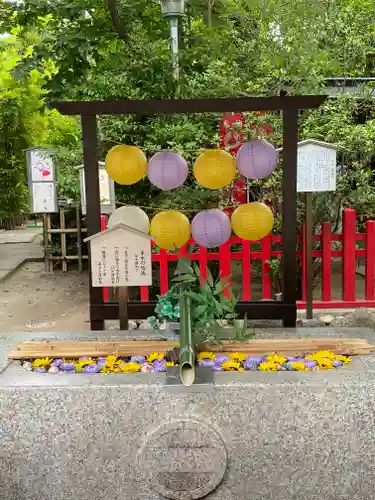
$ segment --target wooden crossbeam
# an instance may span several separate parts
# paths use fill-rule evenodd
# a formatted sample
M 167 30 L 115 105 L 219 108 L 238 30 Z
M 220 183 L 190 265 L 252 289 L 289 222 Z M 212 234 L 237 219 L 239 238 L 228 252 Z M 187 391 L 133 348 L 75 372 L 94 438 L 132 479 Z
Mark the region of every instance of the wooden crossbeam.
M 99 340 L 47 341 L 30 341 L 18 343 L 15 350 L 9 350 L 8 359 L 19 359 L 44 357 L 57 358 L 75 358 L 86 355 L 94 357 L 114 354 L 121 356 L 148 355 L 153 352 L 165 352 L 179 346 L 179 341 L 115 340 Z M 355 338 L 313 338 L 305 339 L 292 338 L 288 339 L 254 339 L 241 343 L 226 340 L 214 345 L 202 344 L 198 350 L 224 353 L 243 352 L 249 355 L 258 356 L 268 353 L 277 353 L 285 355 L 295 355 L 314 352 L 322 350 L 327 350 L 336 354 L 349 355 L 355 355 L 368 354 L 374 350 L 374 346 L 369 344 L 365 339 Z

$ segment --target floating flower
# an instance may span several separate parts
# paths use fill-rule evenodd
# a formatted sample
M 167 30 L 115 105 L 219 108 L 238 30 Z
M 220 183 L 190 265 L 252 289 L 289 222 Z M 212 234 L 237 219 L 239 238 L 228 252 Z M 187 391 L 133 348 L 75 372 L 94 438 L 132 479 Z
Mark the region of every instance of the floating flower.
M 214 359 L 215 365 L 222 365 L 222 363 L 223 363 L 230 360 L 228 356 L 224 355 L 216 355 Z
M 279 367 L 276 363 L 267 361 L 265 362 L 260 363 L 259 368 L 260 372 L 261 371 L 269 372 L 278 371 Z
M 272 355 L 268 355 L 266 359 L 268 362 L 275 363 L 281 365 L 287 361 L 287 358 L 284 356 L 280 356 L 277 354 L 270 354 Z
M 317 362 L 316 361 L 308 360 L 304 359 L 306 360 L 303 360 L 303 361 L 305 365 L 308 369 L 312 369 L 316 367 L 317 366 Z
M 198 352 L 197 359 L 200 360 L 213 360 L 215 359 L 215 355 L 211 352 L 200 352 L 199 354 Z
M 132 356 L 130 359 L 131 362 L 142 363 L 144 363 L 146 360 L 147 359 L 143 356 Z
M 210 359 L 201 359 L 203 360 L 198 360 L 198 362 L 199 366 L 204 367 L 211 367 L 215 366 L 215 361 Z
M 286 360 L 289 361 L 298 361 L 300 358 L 292 356 L 285 356 Z
M 45 368 L 49 367 L 52 362 L 52 359 L 51 359 L 47 357 L 43 358 L 38 358 L 33 361 L 32 366 L 35 371 L 37 371 L 34 369 L 41 367 Z
M 171 361 L 166 361 L 168 362 L 165 362 L 164 366 L 167 367 L 172 367 L 176 366 L 175 362 Z
M 245 370 L 254 371 L 258 370 L 258 367 L 261 362 L 262 362 L 262 358 L 258 357 L 253 357 L 249 356 L 244 362 L 243 365 L 245 369 Z
M 51 366 L 55 366 L 60 367 L 63 362 L 64 362 L 63 359 L 54 359 L 51 364 Z
M 85 367 L 91 364 L 93 364 L 93 361 L 91 357 L 80 357 L 78 361 L 75 366 L 75 370 L 79 373 L 81 373 Z
M 97 364 L 92 364 L 85 366 L 83 369 L 83 373 L 99 373 L 100 371 L 100 366 Z
M 333 367 L 336 368 L 337 368 L 343 365 L 343 362 L 338 360 L 334 360 L 336 361 L 333 361 Z
M 246 360 L 247 356 L 245 353 L 238 352 L 234 352 L 232 353 L 231 353 L 227 356 L 231 359 L 229 360 L 237 361 L 241 363 Z
M 241 365 L 241 363 L 237 361 L 230 360 L 223 363 L 222 362 L 222 367 L 224 370 L 225 371 L 244 371 L 244 369 Z
M 34 371 L 38 373 L 46 373 L 46 369 L 45 368 L 40 366 L 41 367 L 36 368 Z
M 60 365 L 60 367 L 61 371 L 68 372 L 73 372 L 75 369 L 75 363 L 73 362 L 65 362 Z
M 290 362 L 291 365 L 293 370 L 298 371 L 308 371 L 311 369 L 306 366 L 305 362 L 301 361 L 293 361 L 295 362 Z
M 215 364 L 212 368 L 213 371 L 224 371 L 223 367 L 219 365 L 217 365 Z
M 352 361 L 350 357 L 341 355 L 336 355 L 335 358 L 336 361 L 340 361 L 344 364 L 348 364 L 349 363 Z
M 132 373 L 138 372 L 141 370 L 141 366 L 139 363 L 133 362 L 127 362 L 129 363 L 124 363 L 122 366 L 122 371 L 127 372 L 134 372 Z
M 326 358 L 324 359 L 318 359 L 317 363 L 319 368 L 324 370 L 333 368 L 333 360 L 331 359 Z
M 59 373 L 60 371 L 59 367 L 53 365 L 52 364 L 48 370 L 48 373 L 55 374 Z
M 329 359 L 333 360 L 337 357 L 336 356 L 333 352 L 325 350 L 326 351 L 319 351 L 314 354 L 315 357 L 320 358 Z
M 100 367 L 105 365 L 106 363 L 106 358 L 98 358 L 97 365 Z
M 155 372 L 165 372 L 166 370 L 166 360 L 164 359 L 157 359 L 152 363 L 154 368 Z
M 154 352 L 147 357 L 147 361 L 150 363 L 152 363 L 157 360 L 161 360 L 164 358 L 165 354 L 166 353 Z
M 144 363 L 141 367 L 141 372 L 146 373 L 154 372 L 155 370 L 153 365 L 151 364 Z

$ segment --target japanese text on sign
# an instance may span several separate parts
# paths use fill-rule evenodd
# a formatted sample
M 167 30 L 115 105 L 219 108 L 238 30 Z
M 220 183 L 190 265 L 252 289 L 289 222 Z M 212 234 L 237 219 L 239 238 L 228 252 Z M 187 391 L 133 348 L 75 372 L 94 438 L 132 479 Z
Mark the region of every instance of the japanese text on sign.
M 297 170 L 297 192 L 312 192 L 335 191 L 336 187 L 336 151 L 332 148 L 315 144 L 305 144 L 298 147 Z

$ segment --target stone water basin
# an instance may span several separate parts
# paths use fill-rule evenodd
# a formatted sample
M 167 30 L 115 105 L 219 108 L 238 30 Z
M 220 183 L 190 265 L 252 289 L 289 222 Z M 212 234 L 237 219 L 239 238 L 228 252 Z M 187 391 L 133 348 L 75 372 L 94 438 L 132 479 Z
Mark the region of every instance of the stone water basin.
M 0 340 L 0 500 L 76 500 L 122 499 L 126 500 L 197 499 L 207 495 L 208 500 L 322 500 L 374 500 L 375 453 L 372 433 L 375 426 L 375 354 L 354 358 L 352 363 L 334 371 L 315 372 L 237 373 L 214 373 L 214 386 L 167 387 L 165 373 L 89 374 L 42 374 L 26 372 L 18 362 L 7 363 L 7 353 L 18 341 L 31 339 L 30 333 L 4 335 Z M 304 329 L 291 330 L 275 329 L 257 332 L 259 337 L 324 336 L 363 337 L 375 345 L 374 332 L 366 329 Z M 80 334 L 33 334 L 32 338 L 115 338 L 112 332 Z

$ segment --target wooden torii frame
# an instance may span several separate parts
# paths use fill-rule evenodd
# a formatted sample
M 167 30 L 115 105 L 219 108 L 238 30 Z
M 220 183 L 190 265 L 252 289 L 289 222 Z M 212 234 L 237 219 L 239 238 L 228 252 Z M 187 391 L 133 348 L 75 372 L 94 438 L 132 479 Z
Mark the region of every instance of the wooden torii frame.
M 327 96 L 317 95 L 283 96 L 232 98 L 144 100 L 92 101 L 76 102 L 58 102 L 53 105 L 62 115 L 80 115 L 82 124 L 84 165 L 87 200 L 87 234 L 90 236 L 100 231 L 100 204 L 98 170 L 97 115 L 122 115 L 136 114 L 144 116 L 183 113 L 192 113 L 256 111 L 281 111 L 283 122 L 283 179 L 282 183 L 283 203 L 283 301 L 240 301 L 236 310 L 242 318 L 246 313 L 249 319 L 282 319 L 284 327 L 294 327 L 296 323 L 296 276 L 297 272 L 296 259 L 296 233 L 297 215 L 296 200 L 298 122 L 299 110 L 318 108 L 324 101 Z M 119 319 L 119 303 L 104 303 L 102 289 L 92 287 L 90 275 L 90 321 L 92 330 L 104 330 L 104 320 Z M 130 302 L 128 306 L 129 318 L 138 319 L 146 318 L 154 313 L 156 302 Z

